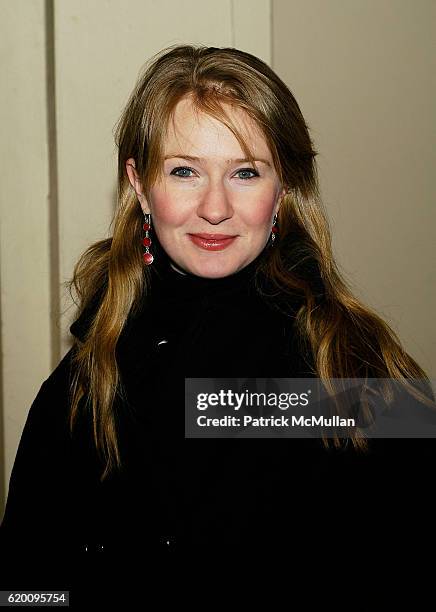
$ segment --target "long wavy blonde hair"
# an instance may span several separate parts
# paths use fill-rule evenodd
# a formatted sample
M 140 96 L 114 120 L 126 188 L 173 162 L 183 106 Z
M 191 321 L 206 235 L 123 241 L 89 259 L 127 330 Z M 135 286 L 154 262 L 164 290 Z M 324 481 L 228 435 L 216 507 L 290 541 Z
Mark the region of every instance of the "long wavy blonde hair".
M 311 356 L 315 374 L 330 388 L 329 379 L 374 377 L 399 380 L 411 394 L 428 405 L 434 406 L 434 395 L 416 390 L 412 379 L 429 381 L 425 372 L 403 348 L 396 334 L 380 316 L 352 295 L 333 258 L 329 225 L 320 196 L 314 150 L 307 125 L 292 93 L 269 66 L 255 56 L 237 49 L 173 44 L 154 56 L 144 67 L 116 126 L 115 139 L 118 149 L 118 204 L 111 223 L 112 237 L 93 243 L 81 256 L 75 266 L 72 279 L 65 284 L 78 295 L 79 317 L 99 294 L 99 300 L 84 338 L 75 340 L 70 397 L 71 401 L 70 428 L 72 432 L 85 399 L 92 416 L 94 443 L 104 466 L 101 480 L 123 465 L 118 443 L 114 404 L 117 396 L 125 397 L 117 365 L 115 348 L 129 315 L 135 316 L 148 293 L 151 281 L 149 268 L 143 264 L 141 242 L 143 215 L 126 172 L 126 161 L 133 157 L 146 195 L 161 175 L 163 164 L 163 142 L 177 103 L 184 97 L 190 96 L 194 108 L 219 120 L 232 131 L 248 159 L 257 167 L 252 153 L 225 110 L 225 104 L 244 110 L 259 126 L 269 146 L 279 178 L 288 191 L 280 207 L 278 218 L 280 237 L 263 262 L 263 271 L 282 295 L 300 295 L 303 299 L 295 321 L 295 331 L 302 351 Z M 363 437 L 350 434 L 355 450 L 366 451 L 367 443 Z M 339 439 L 334 437 L 334 446 L 341 446 Z

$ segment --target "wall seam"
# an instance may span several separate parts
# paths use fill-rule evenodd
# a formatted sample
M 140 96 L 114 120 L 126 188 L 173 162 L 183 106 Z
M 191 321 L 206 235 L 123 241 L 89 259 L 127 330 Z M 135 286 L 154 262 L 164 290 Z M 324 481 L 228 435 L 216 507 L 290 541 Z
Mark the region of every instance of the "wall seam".
M 58 167 L 56 109 L 56 82 L 55 27 L 54 0 L 45 0 L 45 58 L 46 64 L 47 138 L 49 186 L 48 201 L 49 245 L 49 274 L 50 328 L 51 369 L 55 369 L 61 358 L 60 307 L 60 275 L 59 232 L 59 212 Z
M 269 40 L 270 48 L 270 66 L 273 70 L 274 68 L 274 57 L 273 52 L 274 48 L 273 39 L 274 28 L 273 9 L 273 0 L 269 0 L 269 13 L 270 41 Z
M 235 37 L 234 16 L 234 0 L 230 0 L 230 30 L 231 46 L 235 48 Z

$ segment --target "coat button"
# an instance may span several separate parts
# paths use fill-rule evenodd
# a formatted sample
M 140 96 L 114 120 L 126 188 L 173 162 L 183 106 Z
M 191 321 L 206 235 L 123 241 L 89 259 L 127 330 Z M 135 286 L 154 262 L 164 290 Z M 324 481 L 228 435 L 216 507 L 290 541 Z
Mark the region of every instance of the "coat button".
M 174 547 L 175 543 L 175 537 L 173 536 L 161 536 L 161 541 L 163 544 L 165 548 L 169 548 Z

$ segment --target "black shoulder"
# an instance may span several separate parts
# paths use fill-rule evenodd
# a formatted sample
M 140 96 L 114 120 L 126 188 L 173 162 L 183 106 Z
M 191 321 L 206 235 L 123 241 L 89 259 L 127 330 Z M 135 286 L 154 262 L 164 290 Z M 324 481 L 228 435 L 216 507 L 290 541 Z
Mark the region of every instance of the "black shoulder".
M 69 388 L 71 372 L 71 361 L 74 351 L 74 346 L 67 353 L 50 375 L 42 384 L 29 410 L 21 436 L 11 474 L 5 512 L 0 532 L 1 539 L 24 538 L 26 534 L 31 539 L 48 528 L 48 521 L 52 520 L 62 499 L 62 483 L 66 476 L 66 467 L 69 461 L 71 445 L 68 422 L 69 410 Z

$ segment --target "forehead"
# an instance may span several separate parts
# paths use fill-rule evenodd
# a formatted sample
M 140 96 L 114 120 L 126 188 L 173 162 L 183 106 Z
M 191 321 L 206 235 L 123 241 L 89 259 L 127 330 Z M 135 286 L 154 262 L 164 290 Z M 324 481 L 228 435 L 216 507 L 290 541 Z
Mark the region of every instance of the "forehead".
M 208 114 L 196 109 L 187 97 L 179 101 L 169 122 L 163 143 L 165 156 L 177 151 L 194 155 L 200 153 L 205 156 L 222 151 L 237 157 L 243 157 L 243 151 L 237 139 L 228 127 L 218 120 Z M 242 137 L 255 155 L 271 159 L 269 148 L 261 131 L 257 125 L 245 111 L 226 104 L 223 108 Z

